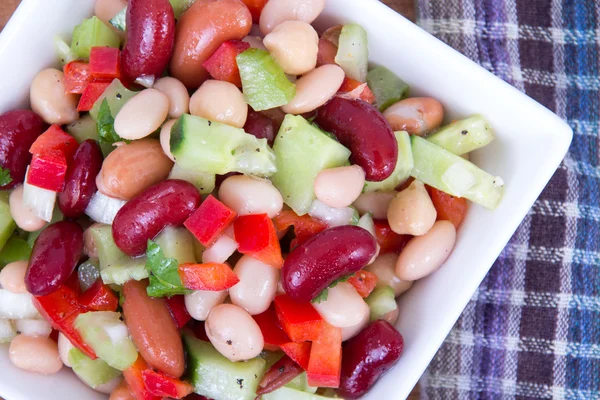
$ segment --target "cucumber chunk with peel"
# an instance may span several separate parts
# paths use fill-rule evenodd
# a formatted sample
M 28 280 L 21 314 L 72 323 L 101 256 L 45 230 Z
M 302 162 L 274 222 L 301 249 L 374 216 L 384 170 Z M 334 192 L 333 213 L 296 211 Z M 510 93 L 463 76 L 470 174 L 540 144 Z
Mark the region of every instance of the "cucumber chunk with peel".
M 480 115 L 475 115 L 465 119 L 453 122 L 425 138 L 429 141 L 436 144 L 457 155 L 462 155 L 470 152 L 487 145 L 494 139 L 493 129 L 484 117 Z
M 339 44 L 337 53 L 334 61 L 343 69 L 347 76 L 360 82 L 366 82 L 368 65 L 368 45 L 367 34 L 363 27 L 357 24 L 349 24 L 343 26 L 339 39 Z
M 379 66 L 368 72 L 367 77 L 367 82 L 369 87 L 375 96 L 377 105 L 380 111 L 382 112 L 391 105 L 407 97 L 409 93 L 409 86 L 391 71 L 385 67 Z
M 394 133 L 398 144 L 398 159 L 394 170 L 390 176 L 384 180 L 379 182 L 365 182 L 364 192 L 379 191 L 390 191 L 394 189 L 408 178 L 414 166 L 414 162 L 411 147 L 411 142 L 409 134 L 405 131 L 399 131 Z
M 99 358 L 92 360 L 76 348 L 72 348 L 68 354 L 68 359 L 75 374 L 85 383 L 92 388 L 96 388 L 98 386 L 106 383 L 122 374 L 120 371 L 109 366 L 106 362 Z
M 375 321 L 382 318 L 389 312 L 396 310 L 397 306 L 393 289 L 388 286 L 383 286 L 375 289 L 365 300 L 370 309 L 370 320 Z
M 112 47 L 119 48 L 120 44 L 120 37 L 107 25 L 95 16 L 85 20 L 79 25 L 74 28 L 71 46 L 71 51 L 76 57 L 87 61 L 89 58 L 92 47 Z

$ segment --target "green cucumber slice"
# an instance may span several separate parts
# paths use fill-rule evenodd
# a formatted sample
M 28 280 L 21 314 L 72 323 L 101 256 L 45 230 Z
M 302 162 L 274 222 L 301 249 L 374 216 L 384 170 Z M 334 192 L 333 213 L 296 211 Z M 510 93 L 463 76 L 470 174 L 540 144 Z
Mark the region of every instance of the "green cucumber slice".
M 130 280 L 142 280 L 148 278 L 149 274 L 146 268 L 146 257 L 131 259 L 126 259 L 119 263 L 102 270 L 100 273 L 102 280 L 105 284 L 110 284 L 121 285 Z
M 2 249 L 0 253 L 0 268 L 8 264 L 13 262 L 22 260 L 27 261 L 31 254 L 32 249 L 29 245 L 27 241 L 17 236 L 11 236 Z
M 80 143 L 86 140 L 91 139 L 95 140 L 99 142 L 99 137 L 96 122 L 91 115 L 88 114 L 66 126 L 66 131 Z M 108 156 L 116 147 L 108 143 L 99 143 L 104 157 Z
M 486 119 L 481 115 L 474 115 L 465 119 L 459 120 L 447 125 L 436 132 L 426 137 L 429 141 L 436 144 L 457 155 L 462 155 L 470 152 L 487 145 L 494 139 L 493 129 Z
M 298 390 L 288 387 L 284 386 L 270 393 L 262 395 L 262 400 L 330 400 L 332 397 L 326 397 L 311 393 Z
M 68 359 L 75 374 L 85 383 L 92 388 L 96 388 L 98 386 L 106 383 L 122 374 L 120 371 L 109 366 L 106 362 L 99 358 L 92 360 L 76 348 L 72 348 L 68 354 Z
M 74 28 L 71 46 L 71 50 L 76 58 L 82 59 L 88 61 L 92 47 L 114 47 L 118 48 L 120 45 L 120 37 L 108 26 L 95 16 L 85 20 L 79 25 Z
M 398 77 L 391 71 L 385 67 L 380 66 L 369 71 L 366 78 L 369 87 L 374 94 L 376 99 L 376 103 L 380 111 L 382 112 L 391 105 L 409 96 L 409 86 L 403 80 Z
M 379 191 L 390 191 L 394 189 L 408 178 L 414 166 L 413 154 L 412 154 L 410 137 L 408 133 L 404 131 L 399 131 L 394 133 L 398 144 L 398 159 L 394 170 L 390 176 L 384 180 L 379 182 L 365 182 L 364 192 Z
M 313 387 L 308 384 L 306 371 L 302 373 L 287 384 L 285 386 L 292 389 L 313 394 L 317 391 L 318 387 Z
M 347 76 L 360 82 L 365 82 L 367 77 L 368 59 L 368 43 L 367 34 L 363 27 L 357 24 L 349 24 L 343 26 L 339 39 L 339 44 L 337 53 L 334 61 L 344 70 Z
M 72 51 L 70 46 L 61 38 L 59 36 L 55 36 L 54 40 L 55 50 L 61 66 L 64 66 L 69 63 L 77 59 L 76 55 Z
M 179 264 L 196 262 L 194 244 L 194 236 L 185 228 L 179 227 L 167 226 L 154 240 L 160 247 L 162 250 L 165 258 L 173 258 L 177 260 Z
M 0 250 L 4 248 L 5 245 L 9 239 L 12 235 L 16 228 L 16 224 L 14 221 L 10 212 L 10 209 L 8 197 L 8 193 L 5 195 L 0 196 Z
M 128 89 L 122 84 L 120 80 L 115 79 L 106 89 L 94 104 L 89 113 L 94 120 L 97 121 L 100 108 L 104 99 L 107 100 L 112 116 L 116 117 L 123 105 L 138 93 Z
M 370 320 L 375 321 L 382 318 L 387 313 L 395 310 L 397 306 L 393 289 L 388 286 L 383 286 L 375 289 L 365 300 L 369 307 L 371 312 L 370 315 Z
M 208 194 L 212 193 L 215 188 L 216 182 L 216 175 L 199 171 L 193 170 L 188 170 L 184 169 L 175 163 L 169 175 L 169 179 L 179 179 L 184 180 L 190 183 L 196 187 L 201 194 Z

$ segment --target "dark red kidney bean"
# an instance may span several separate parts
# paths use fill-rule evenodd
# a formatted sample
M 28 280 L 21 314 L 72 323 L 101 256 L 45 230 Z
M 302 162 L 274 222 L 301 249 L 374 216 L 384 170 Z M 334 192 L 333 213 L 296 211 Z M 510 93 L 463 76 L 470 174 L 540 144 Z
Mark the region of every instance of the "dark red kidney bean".
M 347 399 L 354 399 L 362 397 L 375 383 L 378 379 L 398 361 L 403 351 L 403 339 L 401 335 L 394 327 L 384 320 L 378 320 L 365 327 L 360 333 L 346 343 L 343 348 L 341 378 L 340 386 L 337 391 L 340 396 Z
M 351 151 L 351 161 L 364 169 L 367 181 L 381 181 L 389 177 L 395 168 L 398 156 L 398 146 L 392 129 L 382 114 L 373 106 L 359 99 L 349 99 L 341 96 L 337 96 L 319 108 L 315 122 L 323 129 L 334 134 L 339 141 Z
M 10 173 L 12 180 L 8 185 L 0 186 L 0 190 L 6 190 L 14 187 L 24 181 L 26 169 L 31 160 L 31 156 L 29 149 L 38 136 L 43 132 L 44 124 L 42 118 L 32 111 L 28 110 L 13 110 L 0 115 L 0 167 L 7 169 Z
M 354 273 L 366 265 L 374 256 L 376 252 L 376 241 L 370 233 L 361 227 L 348 225 L 324 230 L 307 241 L 295 248 L 287 257 L 282 268 L 282 282 L 285 292 L 291 297 L 300 301 L 310 301 L 337 279 Z
M 61 221 L 50 225 L 41 232 L 34 244 L 25 277 L 25 282 L 28 292 L 36 296 L 43 296 L 51 294 L 67 281 L 73 272 L 82 254 L 83 248 L 83 231 L 77 223 L 72 221 Z
M 167 66 L 173 52 L 175 37 L 175 19 L 173 9 L 169 0 L 129 0 L 126 19 L 127 29 L 127 40 L 122 52 L 121 61 L 122 71 L 126 81 L 131 82 L 142 76 L 153 76 L 157 78 L 163 73 Z
M 152 239 L 162 231 L 167 225 L 181 225 L 200 204 L 201 196 L 197 189 L 191 184 L 185 181 L 173 179 L 161 182 L 150 187 L 125 204 L 117 214 L 113 222 L 113 237 L 117 246 L 126 254 L 133 257 L 144 254 L 147 247 L 147 241 Z
M 230 172 L 223 175 L 216 175 L 215 184 L 216 189 L 220 188 L 220 186 L 224 180 L 231 176 L 239 175 L 243 175 L 241 173 L 237 172 Z
M 80 144 L 71 163 L 68 168 L 65 179 L 65 186 L 62 192 L 58 194 L 58 204 L 61 211 L 66 218 L 78 218 L 84 215 L 84 212 L 93 195 L 97 191 L 96 181 L 96 177 L 101 170 L 103 158 L 100 146 L 95 140 L 89 139 Z
M 272 366 L 263 376 L 259 384 L 259 389 L 255 392 L 258 396 L 269 393 L 285 385 L 303 372 L 305 371 L 288 356 L 284 355 L 281 359 Z
M 254 136 L 259 139 L 267 139 L 269 146 L 273 145 L 277 132 L 275 128 L 275 123 L 272 119 L 261 113 L 255 111 L 251 108 L 249 108 L 246 122 L 244 126 L 244 131 Z

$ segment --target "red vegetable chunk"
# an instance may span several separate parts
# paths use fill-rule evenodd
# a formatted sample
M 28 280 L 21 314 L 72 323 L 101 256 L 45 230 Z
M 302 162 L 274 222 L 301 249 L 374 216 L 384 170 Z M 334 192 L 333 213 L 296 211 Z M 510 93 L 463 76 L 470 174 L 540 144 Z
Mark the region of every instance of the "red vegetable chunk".
M 249 44 L 240 40 L 229 40 L 220 45 L 212 56 L 205 61 L 202 65 L 214 79 L 228 82 L 240 87 L 242 86 L 239 70 L 236 60 L 236 56 L 251 47 Z
M 376 235 L 376 240 L 380 248 L 380 254 L 393 253 L 399 253 L 410 239 L 412 235 L 399 235 L 393 231 L 386 220 L 374 220 L 375 231 Z
M 374 273 L 364 270 L 360 270 L 354 275 L 349 278 L 348 283 L 350 283 L 363 298 L 368 297 L 370 293 L 374 290 L 377 284 L 378 278 Z
M 280 346 L 282 351 L 295 362 L 303 369 L 306 370 L 308 367 L 311 350 L 311 342 L 289 342 L 283 344 Z
M 114 291 L 113 291 L 99 279 L 82 295 L 80 301 L 83 307 L 91 311 L 111 311 L 113 312 L 117 310 L 120 301 Z
M 179 265 L 179 273 L 184 287 L 193 290 L 200 290 L 217 291 L 226 290 L 237 284 L 240 280 L 227 264 L 214 263 L 196 264 L 187 263 Z
M 149 369 L 142 372 L 142 378 L 146 388 L 150 394 L 160 397 L 167 397 L 175 399 L 182 399 L 193 392 L 193 388 L 191 384 Z
M 274 305 L 272 304 L 266 311 L 260 314 L 252 316 L 258 325 L 263 335 L 266 350 L 275 351 L 279 350 L 280 346 L 286 343 L 289 343 L 290 339 L 282 329 L 277 317 Z
M 236 213 L 213 196 L 209 195 L 202 203 L 190 216 L 184 223 L 184 226 L 197 238 L 200 243 L 206 247 L 211 246 L 217 240 L 224 230 L 228 228 L 236 217 Z
M 277 316 L 282 328 L 292 341 L 297 342 L 302 342 L 316 340 L 321 333 L 323 322 L 321 317 L 310 302 L 298 302 L 285 294 L 277 296 L 274 300 Z
M 191 320 L 191 316 L 189 314 L 185 305 L 184 295 L 177 295 L 165 299 L 169 310 L 172 317 L 178 329 L 182 328 Z
M 437 212 L 437 220 L 446 220 L 452 222 L 456 229 L 460 226 L 466 214 L 468 208 L 467 199 L 456 197 L 426 185 L 426 188 Z
M 252 15 L 253 22 L 256 24 L 260 23 L 259 22 L 261 13 L 268 0 L 242 0 L 245 5 L 247 6 L 250 11 Z
M 338 48 L 335 44 L 328 40 L 324 38 L 320 38 L 318 46 L 317 63 L 317 67 L 328 64 L 335 64 L 335 58 L 337 54 Z
M 67 93 L 78 94 L 82 94 L 89 83 L 92 82 L 93 78 L 91 74 L 89 64 L 81 61 L 74 61 L 67 64 L 63 67 L 65 89 Z
M 34 155 L 38 155 L 43 157 L 50 155 L 62 154 L 68 162 L 71 160 L 79 145 L 77 140 L 62 130 L 59 125 L 53 125 L 36 139 L 34 143 L 30 146 L 29 152 Z
M 239 243 L 238 251 L 243 254 L 248 255 L 261 261 L 275 268 L 281 268 L 283 264 L 283 260 L 280 245 L 273 223 L 267 214 L 255 214 L 253 215 L 246 215 L 238 217 L 234 224 L 235 240 Z
M 119 49 L 110 47 L 94 47 L 91 49 L 89 66 L 91 77 L 98 79 L 121 79 L 120 57 L 120 53 Z
M 342 362 L 342 335 L 341 328 L 334 327 L 324 322 L 322 330 L 317 340 L 312 343 L 309 362 L 307 370 L 307 378 L 309 386 L 320 387 L 327 387 L 336 388 L 340 386 L 340 378 Z
M 34 155 L 30 164 L 27 177 L 27 182 L 32 185 L 38 187 L 56 192 L 61 192 L 64 188 L 67 169 L 67 161 L 63 154 L 49 154 L 44 156 Z
M 90 111 L 93 107 L 96 102 L 104 92 L 111 82 L 102 82 L 98 81 L 96 82 L 92 82 L 88 84 L 83 92 L 77 107 L 77 111 L 81 112 L 84 111 Z
M 163 396 L 157 396 L 151 393 L 146 387 L 143 375 L 144 371 L 149 370 L 149 366 L 140 354 L 136 361 L 136 362 L 123 371 L 124 378 L 135 399 L 136 400 L 161 400 Z
M 323 231 L 327 228 L 326 224 L 306 214 L 302 216 L 298 216 L 294 211 L 288 210 L 284 210 L 277 215 L 274 219 L 274 223 L 277 231 L 283 231 L 293 226 L 295 237 L 290 244 L 290 248 L 292 249 L 302 244 L 315 235 Z

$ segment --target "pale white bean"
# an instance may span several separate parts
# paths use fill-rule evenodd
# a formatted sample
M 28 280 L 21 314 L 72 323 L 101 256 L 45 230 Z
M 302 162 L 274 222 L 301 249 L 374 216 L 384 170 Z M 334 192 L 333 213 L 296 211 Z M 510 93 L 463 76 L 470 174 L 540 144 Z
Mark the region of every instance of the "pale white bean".
M 250 35 L 245 37 L 242 41 L 247 43 L 251 45 L 249 47 L 263 50 L 267 50 L 268 49 L 264 46 L 262 38 L 259 36 L 254 36 Z
M 130 99 L 121 109 L 115 118 L 114 127 L 117 134 L 124 139 L 135 140 L 143 138 L 153 133 L 160 127 L 167 117 L 169 112 L 169 99 L 165 94 L 158 90 L 154 89 L 145 89 Z
M 383 114 L 387 121 L 395 131 L 404 130 L 409 133 L 421 136 L 439 127 L 443 121 L 444 111 L 442 104 L 438 101 L 432 98 L 422 97 L 415 97 L 402 100 L 394 104 L 385 110 Z
M 23 370 L 30 372 L 47 375 L 56 373 L 61 369 L 63 364 L 59 357 L 57 344 L 51 338 L 24 336 L 26 335 L 18 335 L 10 342 L 9 353 L 9 357 L 13 365 Z
M 248 107 L 242 93 L 239 88 L 229 82 L 214 80 L 206 80 L 191 97 L 189 106 L 191 114 L 202 117 L 211 121 L 216 121 L 239 128 L 243 128 L 247 119 Z
M 71 368 L 72 367 L 69 361 L 68 356 L 71 349 L 75 348 L 68 338 L 63 334 L 59 332 L 58 339 L 58 348 L 59 356 L 64 365 Z
M 369 315 L 370 311 L 367 304 L 352 285 L 346 282 L 342 282 L 331 288 L 328 289 L 328 295 L 327 299 L 319 303 L 315 302 L 313 305 L 317 311 L 326 322 L 333 326 L 345 328 L 354 326 L 358 324 L 364 319 L 365 315 Z
M 325 0 L 270 0 L 263 9 L 260 19 L 260 29 L 263 34 L 268 34 L 278 25 L 285 21 L 299 20 L 310 24 L 316 19 L 323 10 L 325 5 Z
M 339 66 L 332 64 L 328 64 L 319 67 L 311 71 L 296 81 L 296 93 L 294 98 L 287 104 L 282 107 L 283 111 L 290 114 L 300 114 L 310 112 L 323 105 L 335 95 L 341 86 L 345 77 L 345 73 Z
M 42 228 L 47 222 L 36 216 L 29 207 L 26 206 L 23 201 L 23 185 L 19 185 L 10 193 L 9 202 L 11 215 L 18 227 L 28 232 L 33 232 Z
M 216 306 L 224 302 L 229 293 L 225 290 L 221 291 L 202 291 L 195 291 L 190 294 L 186 294 L 184 297 L 186 308 L 192 318 L 199 321 L 205 321 L 207 318 L 211 310 Z
M 367 326 L 370 320 L 370 313 L 366 313 L 361 321 L 355 325 L 348 327 L 341 328 L 342 332 L 342 341 L 346 341 L 357 335 L 363 328 Z
M 310 24 L 303 21 L 285 21 L 279 25 L 263 39 L 263 43 L 277 62 L 288 75 L 302 75 L 312 70 L 316 67 L 319 37 L 316 31 Z
M 455 244 L 456 236 L 456 231 L 454 225 L 448 221 L 437 221 L 427 234 L 412 238 L 403 249 L 396 263 L 396 274 L 400 279 L 413 281 L 424 277 L 430 274 L 439 268 L 446 260 L 449 256 Z
M 395 270 L 398 257 L 398 254 L 393 253 L 389 253 L 380 256 L 371 264 L 364 269 L 375 274 L 378 278 L 377 287 L 383 287 L 388 286 L 392 288 L 396 297 L 407 291 L 412 286 L 413 282 L 402 280 L 396 276 Z
M 118 376 L 103 384 L 98 385 L 94 388 L 93 388 L 95 391 L 100 393 L 109 395 L 110 394 L 120 385 L 123 380 L 123 376 Z
M 397 306 L 395 309 L 385 314 L 382 318 L 384 320 L 391 324 L 393 326 L 395 325 L 398 319 L 399 315 L 399 309 Z
M 317 176 L 314 183 L 314 192 L 317 198 L 322 202 L 331 207 L 340 208 L 347 207 L 354 203 L 361 194 L 365 180 L 365 171 L 359 166 L 353 165 L 328 169 L 321 171 Z
M 238 215 L 257 214 L 266 213 L 271 218 L 275 217 L 283 208 L 283 199 L 279 191 L 274 187 L 270 181 L 263 179 L 242 175 L 235 175 L 225 179 L 220 186 L 218 194 L 221 201 L 226 205 L 235 211 Z
M 78 100 L 78 95 L 66 93 L 64 82 L 64 76 L 63 72 L 53 68 L 49 68 L 38 73 L 33 80 L 30 91 L 30 100 L 32 110 L 42 117 L 45 122 L 49 124 L 67 124 L 73 122 L 79 118 L 79 114 L 77 110 Z
M 170 147 L 170 143 L 171 131 L 174 125 L 177 121 L 176 119 L 172 119 L 163 124 L 160 134 L 160 143 L 165 155 L 175 163 L 175 159 L 171 152 Z
M 14 321 L 16 330 L 21 334 L 28 336 L 41 337 L 49 337 L 52 331 L 52 327 L 46 320 L 42 319 L 18 319 Z
M 26 285 L 24 281 L 28 263 L 27 261 L 16 261 L 6 265 L 0 272 L 0 286 L 10 292 L 18 294 L 22 294 L 27 293 Z
M 261 331 L 258 325 L 252 317 L 242 308 L 232 304 L 221 304 L 212 309 L 205 324 L 206 333 L 210 341 L 217 350 L 224 356 L 232 361 L 239 361 L 248 360 L 258 356 L 263 349 L 264 345 L 264 339 Z
M 407 234 L 415 236 L 421 236 L 428 232 L 436 221 L 437 213 L 432 201 L 423 183 L 415 179 L 408 187 L 397 194 L 391 202 L 388 208 L 387 217 L 388 222 L 392 230 L 398 234 Z
M 353 205 L 358 211 L 362 215 L 368 212 L 372 215 L 374 219 L 387 219 L 387 212 L 390 204 L 397 192 L 395 191 L 390 191 L 388 192 L 370 192 L 362 193 L 356 200 Z
M 237 284 L 229 289 L 229 293 L 232 303 L 245 309 L 249 314 L 254 315 L 262 313 L 268 309 L 276 294 L 279 277 L 279 270 L 249 256 L 243 255 L 235 266 L 234 271 L 240 280 Z
M 166 95 L 169 100 L 169 110 L 168 114 L 169 118 L 176 119 L 182 115 L 188 113 L 189 109 L 190 96 L 185 86 L 178 79 L 171 77 L 164 77 L 156 81 L 153 87 Z

